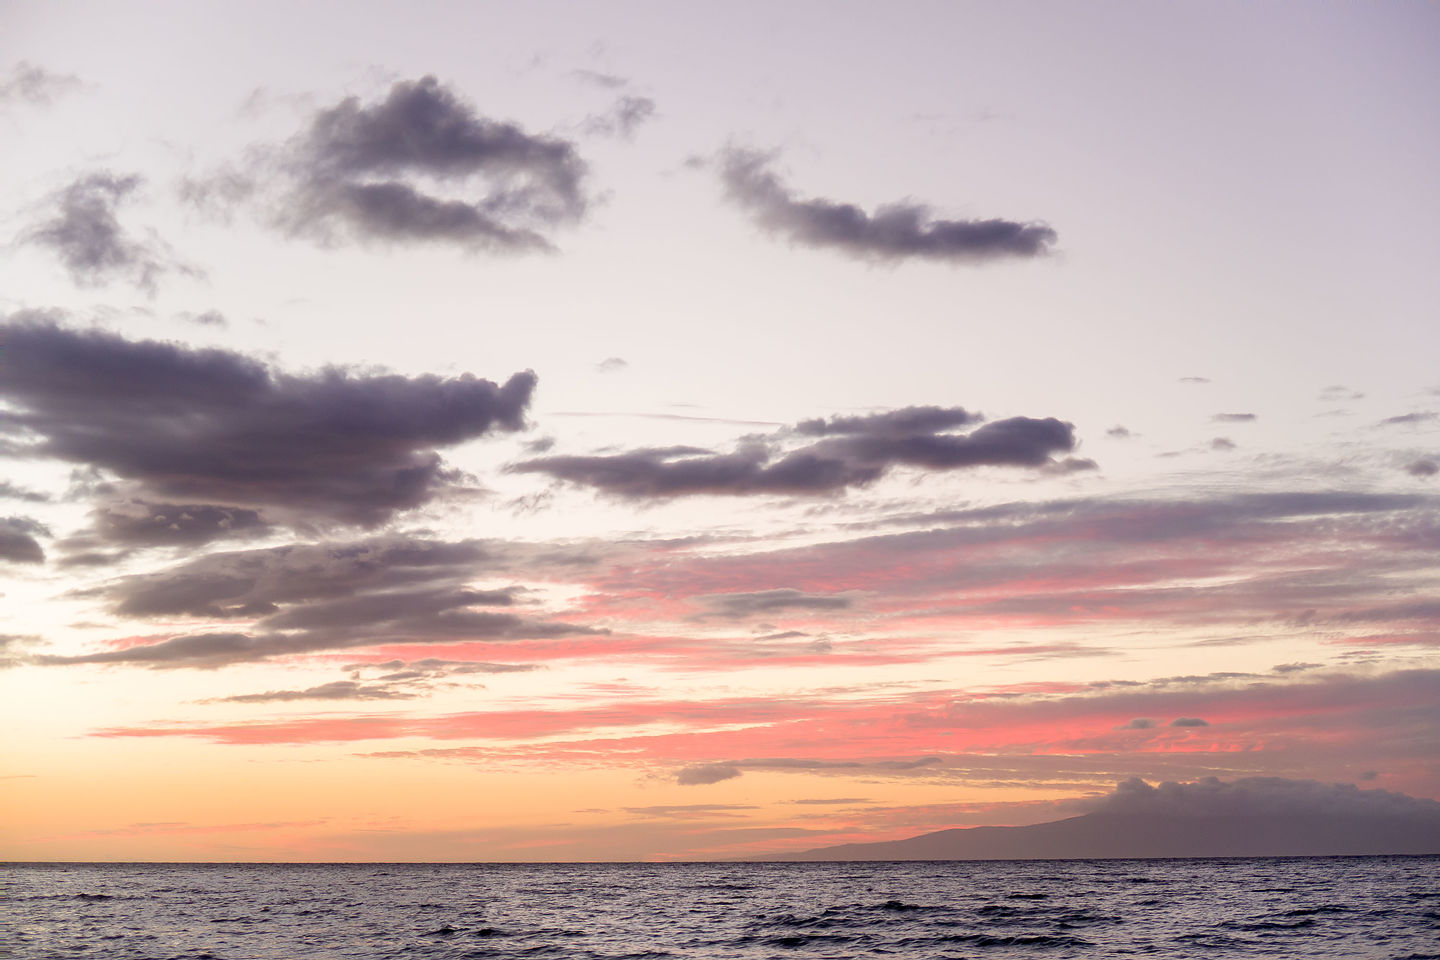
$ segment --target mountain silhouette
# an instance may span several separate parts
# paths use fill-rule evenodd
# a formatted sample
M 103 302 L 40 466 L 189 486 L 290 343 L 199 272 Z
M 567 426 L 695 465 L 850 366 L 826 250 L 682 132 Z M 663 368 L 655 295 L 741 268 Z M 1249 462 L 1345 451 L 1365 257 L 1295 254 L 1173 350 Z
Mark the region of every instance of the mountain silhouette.
M 1440 803 L 1385 791 L 1278 778 L 1249 778 L 1227 783 L 1211 778 L 1188 784 L 1166 783 L 1154 788 L 1137 779 L 1123 782 L 1092 812 L 1067 819 L 1024 826 L 947 829 L 897 841 L 842 844 L 775 858 L 788 861 L 843 860 L 955 860 L 1308 856 L 1403 854 L 1440 854 Z

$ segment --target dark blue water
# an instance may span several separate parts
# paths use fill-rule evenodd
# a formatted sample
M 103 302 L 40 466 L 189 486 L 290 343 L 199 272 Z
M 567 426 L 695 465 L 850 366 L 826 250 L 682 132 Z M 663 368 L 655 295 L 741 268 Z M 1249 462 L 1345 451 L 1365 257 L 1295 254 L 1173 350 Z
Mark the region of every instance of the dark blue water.
M 1440 958 L 1440 858 L 1436 857 L 906 863 L 455 865 L 9 865 L 0 868 L 0 956 L 11 958 L 366 960 L 373 958 L 698 958 L 862 958 L 1167 957 Z

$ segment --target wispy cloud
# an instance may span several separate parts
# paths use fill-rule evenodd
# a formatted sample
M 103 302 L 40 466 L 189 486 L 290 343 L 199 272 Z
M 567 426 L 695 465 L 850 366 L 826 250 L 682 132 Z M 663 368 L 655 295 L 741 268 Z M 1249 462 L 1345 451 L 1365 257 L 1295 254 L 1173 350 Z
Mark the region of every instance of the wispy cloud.
M 102 171 L 82 176 L 50 198 L 56 209 L 53 216 L 35 223 L 20 233 L 22 242 L 48 249 L 57 255 L 77 285 L 91 288 L 121 278 L 153 294 L 160 276 L 173 271 L 197 277 L 201 271 L 178 260 L 164 243 L 154 236 L 140 238 L 120 224 L 117 210 L 141 185 L 144 179 L 137 175 L 121 176 Z
M 78 90 L 84 85 L 76 75 L 56 73 L 26 61 L 21 61 L 12 68 L 7 79 L 0 81 L 0 105 L 10 102 L 24 102 L 32 105 L 47 106 L 62 97 Z

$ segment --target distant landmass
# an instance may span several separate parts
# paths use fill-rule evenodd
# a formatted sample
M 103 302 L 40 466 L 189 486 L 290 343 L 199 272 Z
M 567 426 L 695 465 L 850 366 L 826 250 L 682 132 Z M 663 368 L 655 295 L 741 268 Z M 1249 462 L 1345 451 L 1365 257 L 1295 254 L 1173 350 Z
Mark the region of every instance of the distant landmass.
M 1122 783 L 1091 812 L 1067 819 L 1025 826 L 947 829 L 897 841 L 843 844 L 773 858 L 788 861 L 887 860 L 969 860 L 1372 855 L 1389 854 L 1440 854 L 1440 803 L 1387 791 L 1280 778 L 1248 778 L 1228 783 L 1210 778 L 1191 784 L 1164 783 L 1155 788 L 1136 778 Z

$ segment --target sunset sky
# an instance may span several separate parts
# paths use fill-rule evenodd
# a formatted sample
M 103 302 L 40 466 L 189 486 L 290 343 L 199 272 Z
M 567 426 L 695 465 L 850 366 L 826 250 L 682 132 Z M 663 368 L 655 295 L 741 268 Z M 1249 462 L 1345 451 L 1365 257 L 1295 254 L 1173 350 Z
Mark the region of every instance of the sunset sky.
M 11 3 L 0 11 L 0 860 L 527 860 L 737 858 L 970 825 L 1033 823 L 1081 813 L 1120 782 L 1280 776 L 1440 797 L 1440 8 L 1428 3 L 813 3 Z

